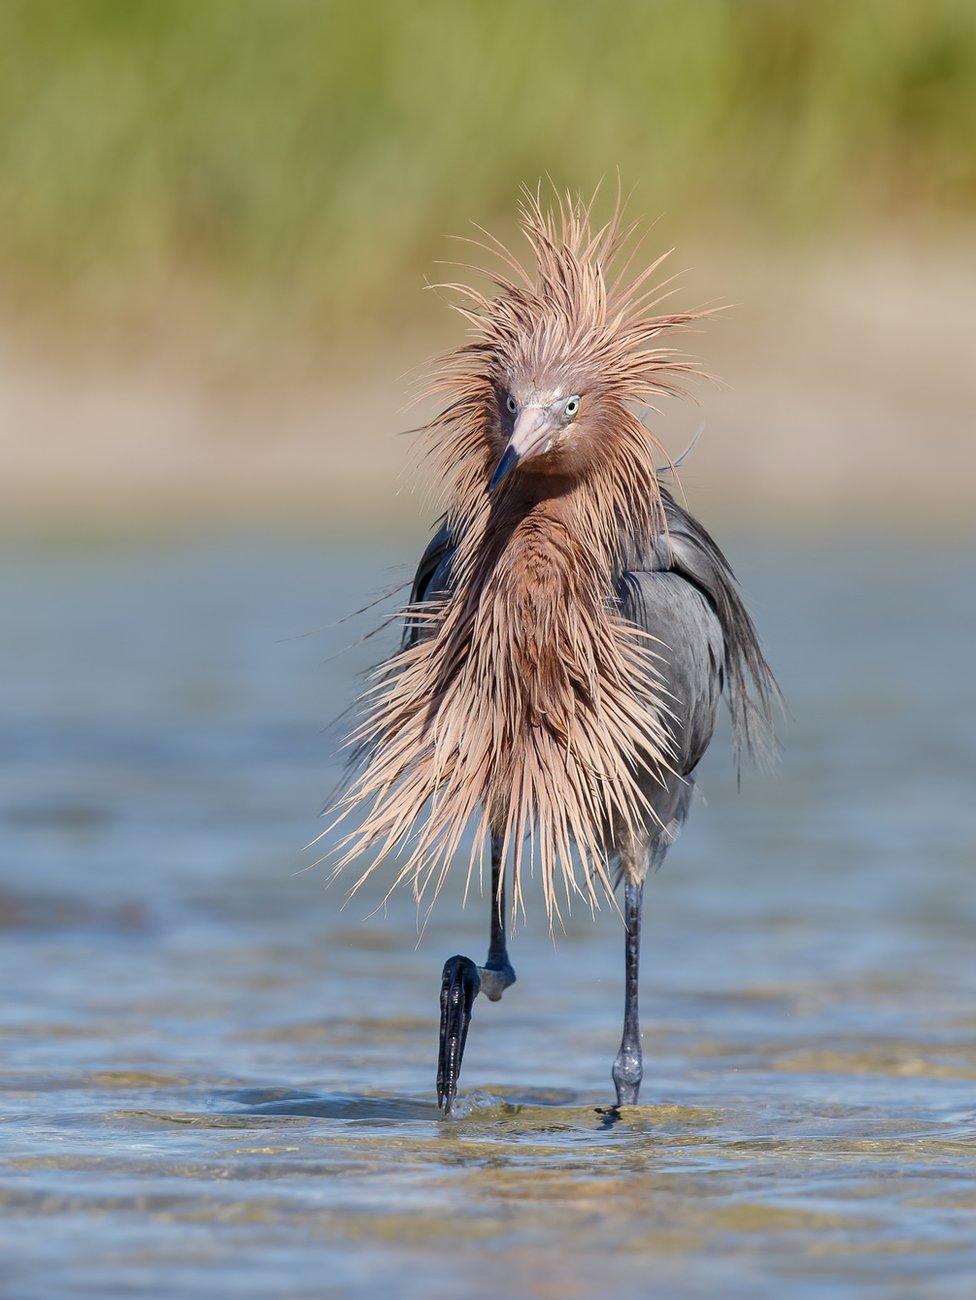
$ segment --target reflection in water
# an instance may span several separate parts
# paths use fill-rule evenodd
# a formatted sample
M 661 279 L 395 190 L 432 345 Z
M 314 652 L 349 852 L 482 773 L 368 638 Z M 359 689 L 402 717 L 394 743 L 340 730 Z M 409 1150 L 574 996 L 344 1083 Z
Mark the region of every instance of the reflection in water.
M 160 551 L 8 554 L 0 568 L 0 715 L 2 1142 L 0 1243 L 6 1289 L 18 1297 L 130 1294 L 304 1296 L 392 1291 L 399 1295 L 645 1295 L 650 1285 L 671 1296 L 970 1295 L 976 1266 L 976 1003 L 972 687 L 973 610 L 957 599 L 969 580 L 968 557 L 755 548 L 738 557 L 793 710 L 782 768 L 771 778 L 747 774 L 741 795 L 718 742 L 689 829 L 649 891 L 643 986 L 646 1105 L 613 1112 L 609 1067 L 619 1034 L 621 942 L 614 916 L 574 914 L 553 945 L 536 908 L 514 942 L 519 981 L 501 1004 L 476 1003 L 456 1120 L 441 1120 L 432 1101 L 439 971 L 446 954 L 483 950 L 487 903 L 459 904 L 460 882 L 446 889 L 420 944 L 410 899 L 342 901 L 299 849 L 317 830 L 313 814 L 336 775 L 334 734 L 318 729 L 346 703 L 370 646 L 323 665 L 356 628 L 283 641 L 362 603 L 363 592 L 389 582 L 381 554 L 357 559 L 324 548 L 264 545 Z

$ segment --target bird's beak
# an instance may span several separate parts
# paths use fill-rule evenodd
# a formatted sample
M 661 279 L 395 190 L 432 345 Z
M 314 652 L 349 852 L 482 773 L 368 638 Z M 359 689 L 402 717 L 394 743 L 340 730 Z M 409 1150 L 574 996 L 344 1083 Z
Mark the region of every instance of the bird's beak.
M 489 483 L 489 492 L 494 490 L 516 465 L 540 451 L 547 441 L 552 429 L 552 415 L 547 407 L 530 405 L 523 408 L 516 420 L 512 435 Z

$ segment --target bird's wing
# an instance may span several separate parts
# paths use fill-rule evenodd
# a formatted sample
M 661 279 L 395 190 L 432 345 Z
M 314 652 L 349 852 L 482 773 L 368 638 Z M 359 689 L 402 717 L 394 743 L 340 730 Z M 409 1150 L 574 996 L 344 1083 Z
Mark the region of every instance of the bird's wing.
M 728 561 L 711 535 L 661 487 L 669 530 L 644 549 L 632 548 L 626 559 L 627 569 L 621 580 L 621 612 L 669 646 L 676 673 L 684 679 L 677 683 L 687 694 L 689 742 L 702 740 L 695 723 L 716 692 L 724 688 L 732 718 L 737 757 L 742 753 L 762 757 L 773 749 L 772 712 L 781 695 Z M 708 646 L 708 656 L 716 658 L 714 666 L 694 654 L 691 645 L 694 641 Z M 689 757 L 693 757 L 698 744 L 688 744 Z M 714 643 L 715 622 L 720 634 L 720 643 Z
M 446 522 L 442 522 L 426 548 L 419 562 L 412 584 L 409 605 L 414 607 L 446 590 L 450 583 L 450 572 L 456 547 L 453 536 Z M 402 649 L 416 642 L 421 634 L 420 622 L 410 618 L 408 613 L 404 623 Z
M 674 769 L 682 777 L 692 773 L 711 740 L 723 684 L 724 641 L 720 623 L 709 602 L 700 589 L 675 570 L 630 570 L 623 574 L 618 586 L 619 609 L 624 618 L 645 630 L 654 640 L 649 647 L 655 655 L 659 690 L 663 687 L 669 727 L 674 741 Z

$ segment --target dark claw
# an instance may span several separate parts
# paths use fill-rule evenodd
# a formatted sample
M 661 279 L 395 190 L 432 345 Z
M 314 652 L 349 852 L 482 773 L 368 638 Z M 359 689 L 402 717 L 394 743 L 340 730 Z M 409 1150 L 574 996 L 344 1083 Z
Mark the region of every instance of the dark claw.
M 452 1113 L 473 1003 L 480 989 L 480 978 L 477 967 L 469 958 L 457 955 L 448 959 L 443 968 L 440 996 L 441 1017 L 437 1080 L 437 1105 L 448 1115 Z

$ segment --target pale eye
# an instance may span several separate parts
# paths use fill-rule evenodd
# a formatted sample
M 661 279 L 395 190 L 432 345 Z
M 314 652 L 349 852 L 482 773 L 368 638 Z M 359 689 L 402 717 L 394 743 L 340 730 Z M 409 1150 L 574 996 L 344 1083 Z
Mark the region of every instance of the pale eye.
M 564 416 L 571 418 L 579 412 L 581 399 L 578 395 L 572 395 L 566 402 L 564 408 Z
M 506 408 L 509 413 L 513 415 L 517 414 L 518 406 L 516 399 L 512 395 L 508 395 L 506 402 Z

